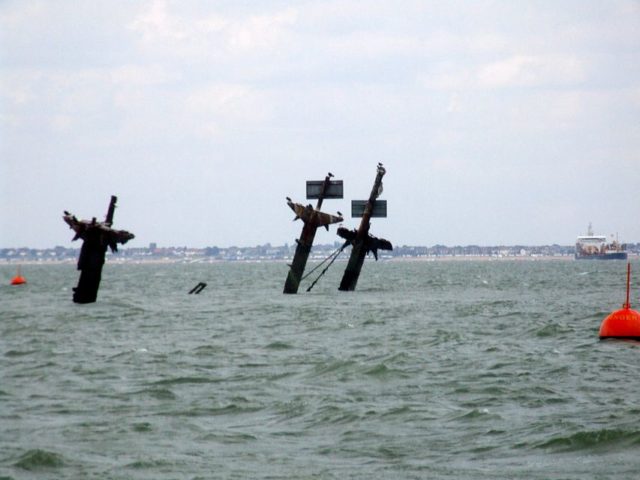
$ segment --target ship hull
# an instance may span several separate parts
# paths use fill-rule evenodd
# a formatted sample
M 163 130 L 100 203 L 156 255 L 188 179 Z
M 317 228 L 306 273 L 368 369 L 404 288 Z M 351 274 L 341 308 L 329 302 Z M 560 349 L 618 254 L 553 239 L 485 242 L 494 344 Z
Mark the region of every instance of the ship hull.
M 576 254 L 575 257 L 576 260 L 627 260 L 628 257 L 627 252 L 616 252 L 612 253 L 604 254 L 584 255 L 580 255 Z

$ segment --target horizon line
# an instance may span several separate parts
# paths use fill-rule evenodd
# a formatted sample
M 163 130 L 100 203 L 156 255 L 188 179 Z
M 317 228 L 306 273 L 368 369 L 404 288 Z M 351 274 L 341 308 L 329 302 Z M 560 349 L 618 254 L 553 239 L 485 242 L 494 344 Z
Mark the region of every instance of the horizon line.
M 151 244 L 156 244 L 155 248 L 162 249 L 180 249 L 201 250 L 209 248 L 229 249 L 230 248 L 249 248 L 264 247 L 268 246 L 272 248 L 289 248 L 295 245 L 295 240 L 291 243 L 287 242 L 280 245 L 275 245 L 270 242 L 261 244 L 240 246 L 236 245 L 221 246 L 217 245 L 209 245 L 202 247 L 197 247 L 185 245 L 175 245 L 163 246 L 159 245 L 155 242 L 151 242 L 146 246 L 138 246 L 136 247 L 123 245 L 119 246 L 119 250 L 136 249 L 151 249 Z M 437 243 L 432 245 L 411 245 L 407 244 L 397 245 L 396 248 L 426 248 L 443 247 L 447 248 L 466 247 L 490 248 L 495 247 L 546 247 L 550 246 L 571 247 L 575 246 L 575 243 L 571 244 L 550 243 L 542 244 L 526 244 L 522 243 L 504 244 L 478 244 L 472 243 L 463 245 L 463 244 L 448 245 Z M 53 250 L 61 248 L 68 249 L 80 249 L 82 245 L 78 243 L 78 246 L 70 245 L 72 246 L 57 245 L 50 247 L 32 247 L 28 246 L 10 247 L 0 246 L 0 250 L 20 250 L 24 249 L 35 250 Z M 334 247 L 336 243 L 342 243 L 337 241 L 333 243 L 323 243 L 313 244 L 314 247 L 319 246 Z M 640 243 L 640 242 L 626 242 L 621 245 L 635 245 Z

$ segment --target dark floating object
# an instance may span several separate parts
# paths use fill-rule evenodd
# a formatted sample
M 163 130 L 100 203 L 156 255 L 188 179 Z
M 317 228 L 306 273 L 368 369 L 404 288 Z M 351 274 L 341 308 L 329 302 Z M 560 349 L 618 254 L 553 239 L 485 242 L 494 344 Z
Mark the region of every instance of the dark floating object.
M 101 272 L 104 264 L 107 247 L 117 253 L 117 243 L 124 244 L 135 237 L 129 231 L 112 229 L 113 218 L 117 200 L 117 196 L 111 196 L 108 212 L 104 222 L 97 222 L 95 216 L 91 221 L 80 220 L 65 210 L 63 219 L 75 233 L 73 240 L 82 239 L 83 241 L 77 267 L 81 272 L 78 284 L 74 289 L 73 299 L 74 303 L 92 303 L 96 301 L 101 278 Z
M 314 240 L 317 228 L 323 226 L 328 230 L 329 225 L 343 221 L 342 215 L 334 216 L 320 211 L 324 199 L 338 199 L 343 198 L 343 180 L 331 180 L 333 174 L 329 172 L 323 181 L 307 181 L 306 188 L 307 199 L 317 199 L 315 210 L 310 203 L 306 206 L 293 202 L 290 197 L 286 197 L 288 206 L 295 212 L 294 220 L 302 219 L 304 225 L 299 239 L 296 239 L 296 250 L 286 280 L 283 293 L 288 294 L 293 294 L 297 293 Z
M 207 284 L 203 282 L 199 282 L 194 288 L 189 291 L 189 294 L 198 294 L 203 291 L 205 287 L 206 289 Z
M 362 217 L 361 224 L 357 230 L 349 230 L 342 227 L 338 229 L 337 234 L 352 245 L 351 255 L 339 287 L 340 291 L 354 291 L 356 286 L 364 260 L 368 252 L 372 252 L 376 260 L 378 259 L 377 250 L 393 250 L 392 244 L 387 240 L 375 237 L 369 234 L 371 217 L 386 217 L 386 200 L 377 200 L 383 191 L 382 178 L 386 172 L 382 164 L 378 162 L 377 169 L 377 175 L 368 201 L 352 200 L 352 217 Z

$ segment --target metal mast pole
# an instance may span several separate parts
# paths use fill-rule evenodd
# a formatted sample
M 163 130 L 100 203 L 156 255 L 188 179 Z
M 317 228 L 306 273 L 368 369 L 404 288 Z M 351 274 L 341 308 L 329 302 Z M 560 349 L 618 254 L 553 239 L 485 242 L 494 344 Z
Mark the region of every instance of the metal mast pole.
M 339 287 L 340 291 L 354 291 L 368 250 L 366 244 L 369 236 L 370 222 L 376 200 L 381 193 L 382 179 L 386 172 L 382 165 L 378 164 L 376 177 L 368 200 L 365 207 L 361 222 L 354 240 L 350 258 Z
M 300 237 L 296 242 L 297 244 L 295 254 L 286 279 L 283 293 L 288 294 L 293 294 L 297 293 L 299 286 L 314 240 L 316 233 L 318 227 L 323 225 L 328 227 L 328 223 L 334 223 L 338 221 L 342 221 L 342 217 L 333 217 L 319 211 L 325 198 L 342 198 L 342 181 L 332 181 L 333 174 L 329 173 L 322 182 L 317 181 L 307 182 L 307 198 L 317 198 L 317 203 L 314 211 L 310 205 L 298 213 L 297 208 L 303 208 L 288 200 L 289 205 L 296 213 L 296 218 L 300 217 L 303 221 L 304 225 Z M 320 185 L 319 191 L 315 190 Z

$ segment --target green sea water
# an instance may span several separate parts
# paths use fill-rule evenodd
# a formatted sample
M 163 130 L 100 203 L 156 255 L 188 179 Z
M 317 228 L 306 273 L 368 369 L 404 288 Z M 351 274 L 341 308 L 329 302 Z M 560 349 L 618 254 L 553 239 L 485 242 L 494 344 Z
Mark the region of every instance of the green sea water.
M 337 291 L 344 262 L 338 262 L 310 293 L 281 294 L 288 267 L 284 263 L 157 265 L 106 264 L 97 304 L 73 305 L 70 294 L 79 277 L 74 265 L 22 266 L 28 285 L 9 287 L 15 266 L 0 266 L 0 479 L 586 479 L 637 478 L 640 467 L 640 342 L 598 340 L 598 329 L 604 317 L 624 303 L 626 263 L 557 261 L 376 262 L 366 261 L 356 292 Z M 199 296 L 186 293 L 200 281 L 209 284 Z M 638 288 L 634 288 L 631 305 L 638 305 Z

